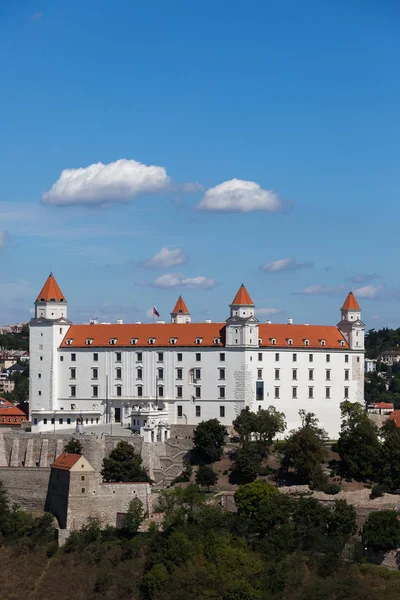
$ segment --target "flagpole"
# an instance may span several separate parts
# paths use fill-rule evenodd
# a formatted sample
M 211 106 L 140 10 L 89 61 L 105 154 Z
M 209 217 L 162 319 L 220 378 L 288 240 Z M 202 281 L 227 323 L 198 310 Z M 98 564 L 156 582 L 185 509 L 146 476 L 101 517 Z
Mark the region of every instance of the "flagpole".
M 152 316 L 153 320 L 153 324 L 154 324 L 155 312 L 154 310 L 155 306 L 153 303 L 153 309 L 152 314 L 153 312 Z

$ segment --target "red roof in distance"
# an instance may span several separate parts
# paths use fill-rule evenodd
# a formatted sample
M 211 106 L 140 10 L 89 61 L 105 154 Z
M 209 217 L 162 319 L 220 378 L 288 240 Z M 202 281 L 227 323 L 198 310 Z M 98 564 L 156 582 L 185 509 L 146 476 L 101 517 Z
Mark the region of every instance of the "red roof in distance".
M 72 453 L 63 452 L 62 454 L 58 456 L 54 463 L 50 466 L 63 470 L 70 470 L 74 465 L 81 457 L 81 455 Z
M 66 302 L 65 298 L 58 285 L 57 282 L 52 273 L 51 272 L 45 283 L 37 298 L 36 302 L 44 301 L 48 302 L 51 301 L 55 301 L 59 302 L 61 301 Z
M 26 418 L 26 414 L 18 408 L 11 402 L 1 397 L 0 398 L 0 417 L 21 417 Z
M 178 299 L 172 312 L 172 314 L 178 313 L 181 314 L 189 314 L 189 312 L 185 303 L 181 295 L 180 295 Z
M 346 309 L 349 310 L 360 310 L 360 307 L 353 293 L 351 292 L 350 291 L 342 307 L 342 310 Z
M 244 284 L 242 284 L 239 289 L 232 303 L 232 305 L 249 305 L 254 306 L 254 304 Z

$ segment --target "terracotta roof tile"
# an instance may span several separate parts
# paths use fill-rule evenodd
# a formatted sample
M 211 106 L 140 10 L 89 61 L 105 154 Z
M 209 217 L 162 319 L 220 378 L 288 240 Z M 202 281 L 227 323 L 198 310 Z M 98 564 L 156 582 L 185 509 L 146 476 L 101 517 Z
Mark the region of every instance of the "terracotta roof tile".
M 0 398 L 0 417 L 22 417 L 26 418 L 26 416 L 24 412 L 18 408 L 11 402 L 1 397 Z
M 389 418 L 389 420 L 393 420 L 395 421 L 396 427 L 400 427 L 400 410 L 394 410 L 391 414 Z
M 351 292 L 350 291 L 342 307 L 342 310 L 346 309 L 351 310 L 360 310 L 360 307 L 353 293 Z
M 74 465 L 82 456 L 79 454 L 69 453 L 65 452 L 59 455 L 55 461 L 51 466 L 63 470 L 70 470 Z
M 45 283 L 37 298 L 36 302 L 43 301 L 62 301 L 66 302 L 65 298 L 60 289 L 55 278 L 51 272 Z
M 225 345 L 225 323 L 189 323 L 184 326 L 177 324 L 135 324 L 107 325 L 103 324 L 89 325 L 71 325 L 60 346 L 64 348 L 88 347 L 87 340 L 92 340 L 90 346 L 95 347 L 147 347 L 151 346 L 160 347 L 169 347 L 173 345 L 180 347 L 216 347 Z M 284 324 L 259 324 L 260 347 L 270 347 L 274 346 L 287 348 L 291 347 L 296 348 L 350 348 L 336 326 L 323 326 Z M 200 344 L 196 343 L 196 339 L 203 340 Z M 177 341 L 171 344 L 172 339 Z
M 232 303 L 232 305 L 253 305 L 254 307 L 254 304 L 244 284 L 242 284 L 239 289 Z
M 185 314 L 189 314 L 189 312 L 185 303 L 181 295 L 180 295 L 178 299 L 172 312 L 172 314 L 176 313 Z
M 371 407 L 372 406 L 376 409 L 388 409 L 386 410 L 394 409 L 394 404 L 392 403 L 380 402 L 378 403 L 372 403 Z

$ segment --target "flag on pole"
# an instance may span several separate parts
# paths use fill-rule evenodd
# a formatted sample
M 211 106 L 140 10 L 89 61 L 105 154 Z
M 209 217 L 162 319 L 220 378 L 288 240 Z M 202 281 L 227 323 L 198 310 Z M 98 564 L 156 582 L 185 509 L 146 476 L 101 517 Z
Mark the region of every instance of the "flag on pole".
M 156 317 L 160 317 L 160 315 L 158 311 L 154 305 L 153 306 L 153 315 L 158 316 Z

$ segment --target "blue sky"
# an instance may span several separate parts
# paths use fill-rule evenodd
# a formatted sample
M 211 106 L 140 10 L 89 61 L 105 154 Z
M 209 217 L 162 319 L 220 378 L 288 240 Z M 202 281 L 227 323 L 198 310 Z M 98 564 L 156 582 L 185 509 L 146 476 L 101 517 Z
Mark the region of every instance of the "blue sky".
M 1 141 L 0 148 L 0 324 L 28 318 L 34 300 L 49 272 L 53 271 L 69 303 L 69 315 L 76 323 L 97 316 L 104 320 L 144 320 L 154 302 L 165 320 L 181 292 L 195 320 L 225 320 L 229 304 L 242 281 L 259 309 L 259 320 L 337 323 L 341 304 L 350 288 L 356 292 L 367 327 L 399 326 L 400 290 L 397 274 L 399 249 L 399 82 L 398 78 L 400 9 L 395 1 L 247 1 L 214 2 L 103 0 L 58 2 L 47 0 L 4 0 L 0 4 Z

